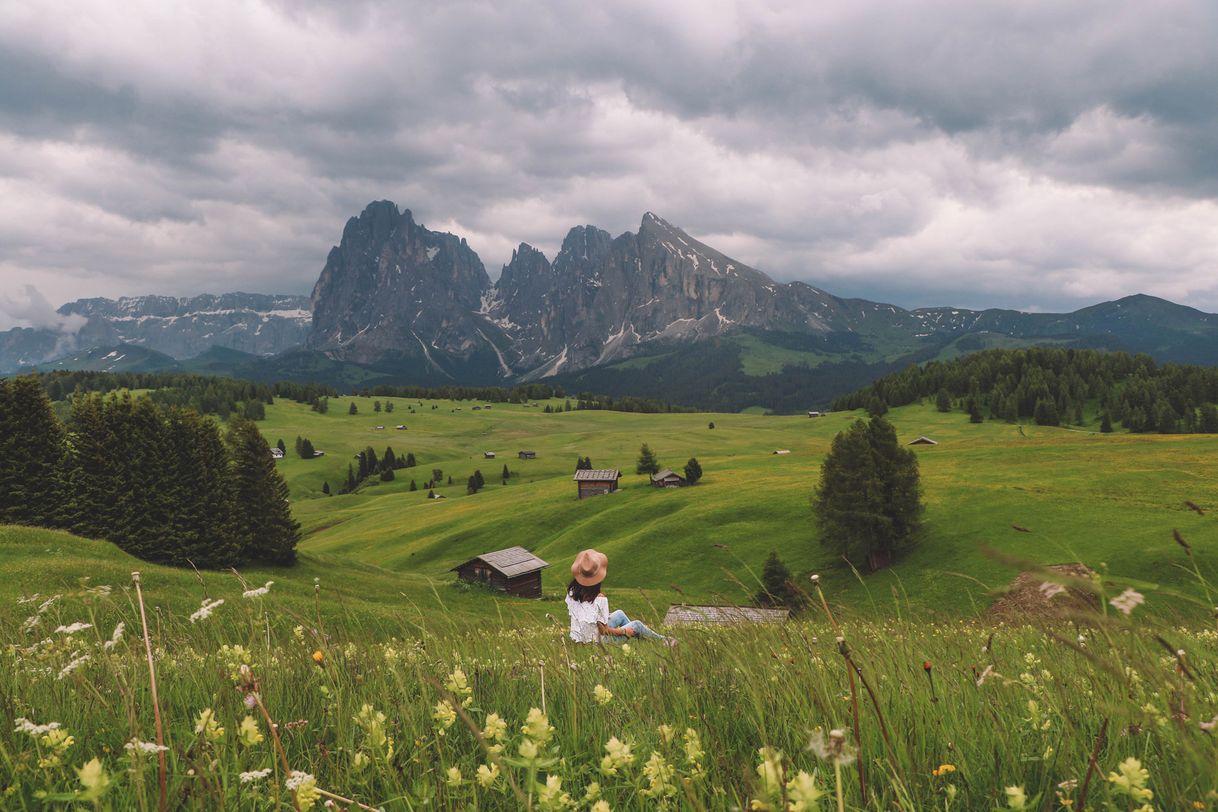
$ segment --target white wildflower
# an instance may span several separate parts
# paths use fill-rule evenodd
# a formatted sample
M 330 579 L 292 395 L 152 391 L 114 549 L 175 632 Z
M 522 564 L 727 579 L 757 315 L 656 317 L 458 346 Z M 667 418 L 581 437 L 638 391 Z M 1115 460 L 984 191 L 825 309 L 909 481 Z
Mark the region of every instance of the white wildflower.
M 23 717 L 20 717 L 15 720 L 17 726 L 14 728 L 14 732 L 24 732 L 33 737 L 41 736 L 53 730 L 58 730 L 61 726 L 59 722 L 53 722 L 45 724 L 36 724 Z
M 1145 599 L 1143 595 L 1132 589 L 1127 589 L 1118 596 L 1108 601 L 1112 606 L 1119 610 L 1127 616 L 1129 616 L 1135 607 L 1143 603 Z
M 123 745 L 124 749 L 130 752 L 136 752 L 146 754 L 152 754 L 167 751 L 169 748 L 163 745 L 159 745 L 154 742 L 145 742 L 134 738 Z
M 240 783 L 250 783 L 263 780 L 269 776 L 272 771 L 270 767 L 264 769 L 239 773 L 239 779 Z
M 305 782 L 314 780 L 313 776 L 307 773 L 300 771 L 292 771 L 290 775 L 285 782 L 285 788 L 289 791 L 295 791 L 301 787 Z
M 54 631 L 61 634 L 70 635 L 93 627 L 91 623 L 76 622 L 69 625 L 61 625 Z
M 264 596 L 269 593 L 270 589 L 274 582 L 272 581 L 267 581 L 263 587 L 247 590 L 242 593 L 242 597 L 246 599 L 259 598 Z
M 843 766 L 853 763 L 856 757 L 856 750 L 846 742 L 844 730 L 832 729 L 826 736 L 823 730 L 818 730 L 814 732 L 807 748 L 816 754 L 820 758 L 839 766 Z
M 214 611 L 216 609 L 224 603 L 224 599 L 220 599 L 213 601 L 204 599 L 201 604 L 200 608 L 193 613 L 190 617 L 190 622 L 194 623 L 209 618 Z
M 125 631 L 125 625 L 123 622 L 119 622 L 115 628 L 110 639 L 102 644 L 105 650 L 112 650 L 121 640 Z
M 63 667 L 57 676 L 57 680 L 62 680 L 68 676 L 78 668 L 90 659 L 90 655 L 85 654 L 77 656 Z

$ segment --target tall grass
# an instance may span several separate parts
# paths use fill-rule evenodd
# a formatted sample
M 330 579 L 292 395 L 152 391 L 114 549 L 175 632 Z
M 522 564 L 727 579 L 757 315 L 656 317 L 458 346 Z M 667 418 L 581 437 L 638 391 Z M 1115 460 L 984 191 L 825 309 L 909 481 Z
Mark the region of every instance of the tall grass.
M 778 626 L 679 630 L 680 646 L 576 646 L 565 638 L 565 617 L 542 623 L 508 617 L 476 622 L 438 612 L 419 622 L 368 628 L 331 610 L 323 579 L 309 613 L 282 608 L 275 589 L 245 598 L 236 585 L 205 619 L 149 611 L 149 634 L 164 724 L 166 801 L 161 805 L 150 684 L 135 592 L 120 584 L 33 597 L 0 609 L 0 808 L 24 810 L 71 804 L 107 809 L 304 809 L 327 802 L 400 810 L 431 808 L 522 809 L 1076 809 L 1085 785 L 1087 808 L 1142 809 L 1218 808 L 1218 634 L 1206 608 L 1186 626 L 1156 620 L 1140 606 L 1127 615 L 1104 602 L 1105 613 L 1040 628 L 921 622 L 916 616 L 880 622 L 847 613 Z

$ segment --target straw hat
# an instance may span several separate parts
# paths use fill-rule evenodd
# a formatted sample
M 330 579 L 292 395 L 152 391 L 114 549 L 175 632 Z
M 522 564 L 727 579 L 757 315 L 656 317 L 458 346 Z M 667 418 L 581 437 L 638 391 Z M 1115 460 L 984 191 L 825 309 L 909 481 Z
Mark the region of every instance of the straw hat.
M 600 552 L 593 549 L 586 549 L 577 555 L 572 566 L 572 575 L 577 582 L 584 586 L 593 586 L 602 582 L 606 576 L 608 563 L 607 556 Z

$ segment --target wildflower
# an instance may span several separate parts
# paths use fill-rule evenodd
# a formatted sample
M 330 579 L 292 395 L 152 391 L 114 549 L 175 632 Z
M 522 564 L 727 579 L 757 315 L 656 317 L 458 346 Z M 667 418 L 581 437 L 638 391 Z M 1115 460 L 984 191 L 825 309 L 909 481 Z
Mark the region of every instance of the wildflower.
M 247 714 L 240 724 L 238 732 L 240 741 L 247 747 L 252 747 L 262 742 L 264 738 L 259 729 L 257 721 L 251 716 Z
M 113 649 L 121 640 L 125 631 L 125 625 L 123 622 L 119 622 L 113 631 L 111 638 L 107 641 L 103 643 L 103 648 L 108 651 Z
M 270 589 L 274 582 L 272 581 L 267 581 L 264 586 L 258 588 L 247 590 L 242 593 L 242 597 L 245 599 L 259 598 L 264 596 L 269 593 Z
M 629 643 L 623 643 L 620 647 L 620 651 L 623 656 L 628 656 L 631 654 L 632 650 Z
M 394 753 L 393 739 L 387 735 L 385 726 L 386 720 L 385 714 L 376 710 L 369 704 L 364 704 L 354 720 L 365 732 L 368 746 L 379 756 L 387 760 L 391 759 Z
M 1013 786 L 1004 787 L 1007 803 L 1007 808 L 1013 810 L 1025 810 L 1027 807 L 1027 801 L 1025 789 L 1021 786 Z
M 949 763 L 944 763 L 932 771 L 932 776 L 937 777 L 943 776 L 956 771 L 956 767 Z
M 1053 582 L 1043 582 L 1039 588 L 1046 600 L 1050 600 L 1056 596 L 1067 591 L 1063 585 Z
M 553 774 L 547 776 L 545 785 L 539 788 L 538 799 L 540 810 L 559 810 L 566 809 L 574 805 L 569 793 L 562 791 L 562 780 L 560 776 Z
M 701 747 L 699 734 L 692 728 L 687 728 L 684 733 L 683 738 L 683 747 L 687 763 L 697 768 L 701 768 L 701 760 L 705 754 Z
M 612 812 L 611 808 L 607 801 L 602 799 L 595 802 L 590 808 L 590 812 Z
M 86 662 L 90 660 L 90 655 L 84 654 L 75 657 L 62 668 L 57 676 L 57 680 L 63 680 L 82 665 Z
M 50 731 L 59 729 L 62 726 L 57 722 L 53 722 L 41 725 L 32 723 L 31 721 L 23 717 L 18 717 L 15 721 L 17 726 L 14 728 L 14 732 L 23 732 L 33 737 L 42 736 Z
M 631 750 L 631 745 L 618 739 L 615 735 L 609 739 L 605 746 L 606 753 L 601 762 L 601 772 L 607 776 L 613 776 L 617 774 L 619 769 L 629 765 L 634 761 L 635 757 Z
M 540 754 L 540 748 L 537 742 L 531 739 L 524 739 L 518 747 L 518 754 L 525 760 L 531 762 L 537 760 Z
M 223 598 L 213 601 L 205 599 L 201 603 L 200 608 L 190 615 L 189 619 L 191 623 L 197 623 L 198 621 L 205 620 L 220 606 L 224 604 Z
M 856 755 L 856 750 L 845 742 L 845 733 L 839 729 L 834 729 L 829 732 L 827 739 L 823 730 L 818 730 L 812 735 L 808 748 L 823 760 L 828 761 L 838 766 L 844 766 L 854 762 Z
M 811 812 L 819 808 L 819 800 L 825 795 L 825 791 L 818 786 L 814 777 L 801 769 L 786 785 L 787 796 L 789 801 L 788 808 L 790 812 Z
M 99 759 L 95 757 L 76 770 L 79 782 L 84 789 L 75 798 L 85 801 L 96 801 L 110 788 L 110 779 Z
M 69 625 L 60 625 L 54 632 L 66 635 L 71 635 L 76 633 L 93 627 L 93 624 L 80 622 L 76 622 Z
M 547 743 L 555 731 L 554 727 L 550 725 L 546 716 L 538 708 L 531 708 L 527 716 L 526 721 L 521 730 L 526 736 L 541 745 Z
M 583 801 L 585 803 L 590 803 L 596 800 L 600 797 L 601 789 L 599 782 L 593 781 L 587 785 Z
M 457 715 L 455 710 L 449 702 L 445 700 L 440 700 L 436 704 L 433 714 L 433 718 L 437 725 L 437 733 L 443 736 L 457 719 Z
M 352 758 L 352 770 L 359 773 L 371 763 L 371 759 L 362 751 L 357 751 Z
M 640 791 L 645 797 L 660 798 L 675 794 L 677 787 L 672 781 L 675 773 L 674 769 L 659 752 L 653 752 L 643 768 L 643 774 L 648 780 L 648 787 Z
M 594 699 L 598 704 L 603 706 L 609 704 L 613 699 L 613 695 L 611 691 L 601 684 L 597 684 L 593 690 Z
M 315 778 L 311 775 L 300 771 L 292 771 L 285 783 L 285 788 L 290 792 L 294 792 L 297 803 L 301 809 L 310 809 L 321 796 L 317 790 Z
M 445 783 L 450 787 L 458 787 L 462 784 L 464 779 L 458 766 L 452 766 L 447 769 Z
M 1108 782 L 1113 785 L 1113 791 L 1119 794 L 1127 795 L 1133 802 L 1149 802 L 1153 797 L 1153 793 L 1146 785 L 1149 779 L 1149 774 L 1136 757 L 1128 757 L 1118 767 L 1119 772 L 1110 772 L 1107 776 Z
M 272 771 L 271 767 L 259 770 L 239 773 L 239 779 L 240 783 L 250 783 L 262 780 L 269 776 Z
M 1135 607 L 1143 603 L 1145 599 L 1143 595 L 1131 589 L 1126 589 L 1118 596 L 1109 601 L 1110 604 L 1128 617 Z
M 759 787 L 766 800 L 761 801 L 753 800 L 753 808 L 760 809 L 769 808 L 768 803 L 774 801 L 780 796 L 783 787 L 782 772 L 782 763 L 783 755 L 781 750 L 767 746 L 757 750 L 761 760 L 756 769 L 759 780 Z
M 324 665 L 325 655 L 321 650 L 315 650 L 312 655 L 312 658 L 315 663 L 319 665 Z
M 502 719 L 498 713 L 493 712 L 487 715 L 482 733 L 483 738 L 489 741 L 503 741 L 506 736 L 507 727 L 506 722 Z
M 216 742 L 223 738 L 224 734 L 224 728 L 219 725 L 212 709 L 208 708 L 201 711 L 196 722 L 195 733 L 202 736 L 208 741 Z
M 141 754 L 153 754 L 168 751 L 169 747 L 152 742 L 141 741 L 133 738 L 133 739 L 124 744 L 124 749 L 129 752 Z
M 479 785 L 484 788 L 489 788 L 495 784 L 500 774 L 500 767 L 496 764 L 492 763 L 479 765 L 476 775 L 476 779 Z

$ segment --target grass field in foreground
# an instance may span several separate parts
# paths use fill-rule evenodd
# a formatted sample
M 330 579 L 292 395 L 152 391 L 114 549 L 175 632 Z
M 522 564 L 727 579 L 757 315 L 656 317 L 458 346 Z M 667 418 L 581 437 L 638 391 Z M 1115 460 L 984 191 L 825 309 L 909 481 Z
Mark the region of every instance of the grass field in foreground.
M 390 571 L 450 580 L 449 568 L 476 554 L 520 543 L 554 564 L 544 575 L 544 587 L 555 599 L 562 591 L 574 553 L 590 545 L 606 551 L 612 562 L 608 588 L 646 617 L 675 601 L 742 601 L 757 589 L 754 577 L 768 553 L 775 549 L 796 574 L 837 573 L 842 586 L 833 599 L 889 614 L 908 604 L 947 618 L 976 615 L 1021 569 L 986 552 L 1039 563 L 1081 561 L 1129 578 L 1159 606 L 1180 606 L 1176 592 L 1200 598 L 1171 534 L 1175 527 L 1190 541 L 1204 573 L 1218 569 L 1218 523 L 1184 507 L 1187 499 L 1207 510 L 1218 506 L 1218 437 L 1113 434 L 992 422 L 970 425 L 963 415 L 913 405 L 889 414 L 903 442 L 926 433 L 940 444 L 918 447 L 927 507 L 923 537 L 894 567 L 859 581 L 817 540 L 808 500 L 832 437 L 860 415 L 837 413 L 817 419 L 746 414 L 628 414 L 598 411 L 543 413 L 541 405 L 500 404 L 474 412 L 470 402 L 396 400 L 393 414 L 373 414 L 371 398 L 339 398 L 324 416 L 291 402 L 277 401 L 260 426 L 271 443 L 283 437 L 290 453 L 280 465 L 291 486 L 305 554 L 365 562 Z M 342 483 L 353 455 L 366 446 L 416 454 L 418 468 L 398 471 L 394 483 L 372 483 L 352 495 L 323 497 L 320 485 Z M 697 487 L 660 492 L 632 472 L 640 443 L 649 442 L 664 464 L 678 469 L 695 455 L 707 473 Z M 598 467 L 618 467 L 625 473 L 620 493 L 579 502 L 570 478 L 577 458 L 584 454 Z M 456 483 L 438 490 L 451 498 L 436 502 L 407 489 L 412 478 L 421 486 L 438 467 Z M 310 462 L 293 457 L 290 446 L 300 433 L 328 454 Z M 478 468 L 489 483 L 477 496 L 465 495 L 465 481 Z M 519 461 L 517 450 L 536 450 L 537 460 Z M 506 487 L 498 479 L 505 462 L 513 474 Z M 360 414 L 346 414 L 353 399 Z
M 1050 632 L 961 622 L 939 625 L 912 606 L 903 620 L 876 621 L 863 611 L 778 626 L 680 632 L 681 645 L 573 646 L 565 637 L 563 619 L 484 616 L 430 609 L 386 616 L 377 605 L 401 584 L 394 575 L 305 558 L 299 580 L 247 598 L 225 575 L 203 575 L 209 596 L 226 600 L 206 618 L 187 619 L 202 588 L 192 574 L 142 566 L 164 731 L 164 801 L 148 663 L 128 574 L 133 563 L 93 543 L 46 531 L 8 528 L 0 540 L 3 571 L 23 578 L 24 598 L 18 603 L 8 582 L 0 599 L 0 806 L 6 810 L 93 809 L 280 810 L 321 808 L 321 790 L 383 810 L 457 809 L 764 810 L 1218 809 L 1218 637 L 1211 618 L 1176 628 L 1137 608 Z M 89 572 L 88 588 L 61 589 L 54 582 Z M 843 636 L 857 671 L 843 658 L 836 636 Z M 322 579 L 316 599 L 308 573 Z

